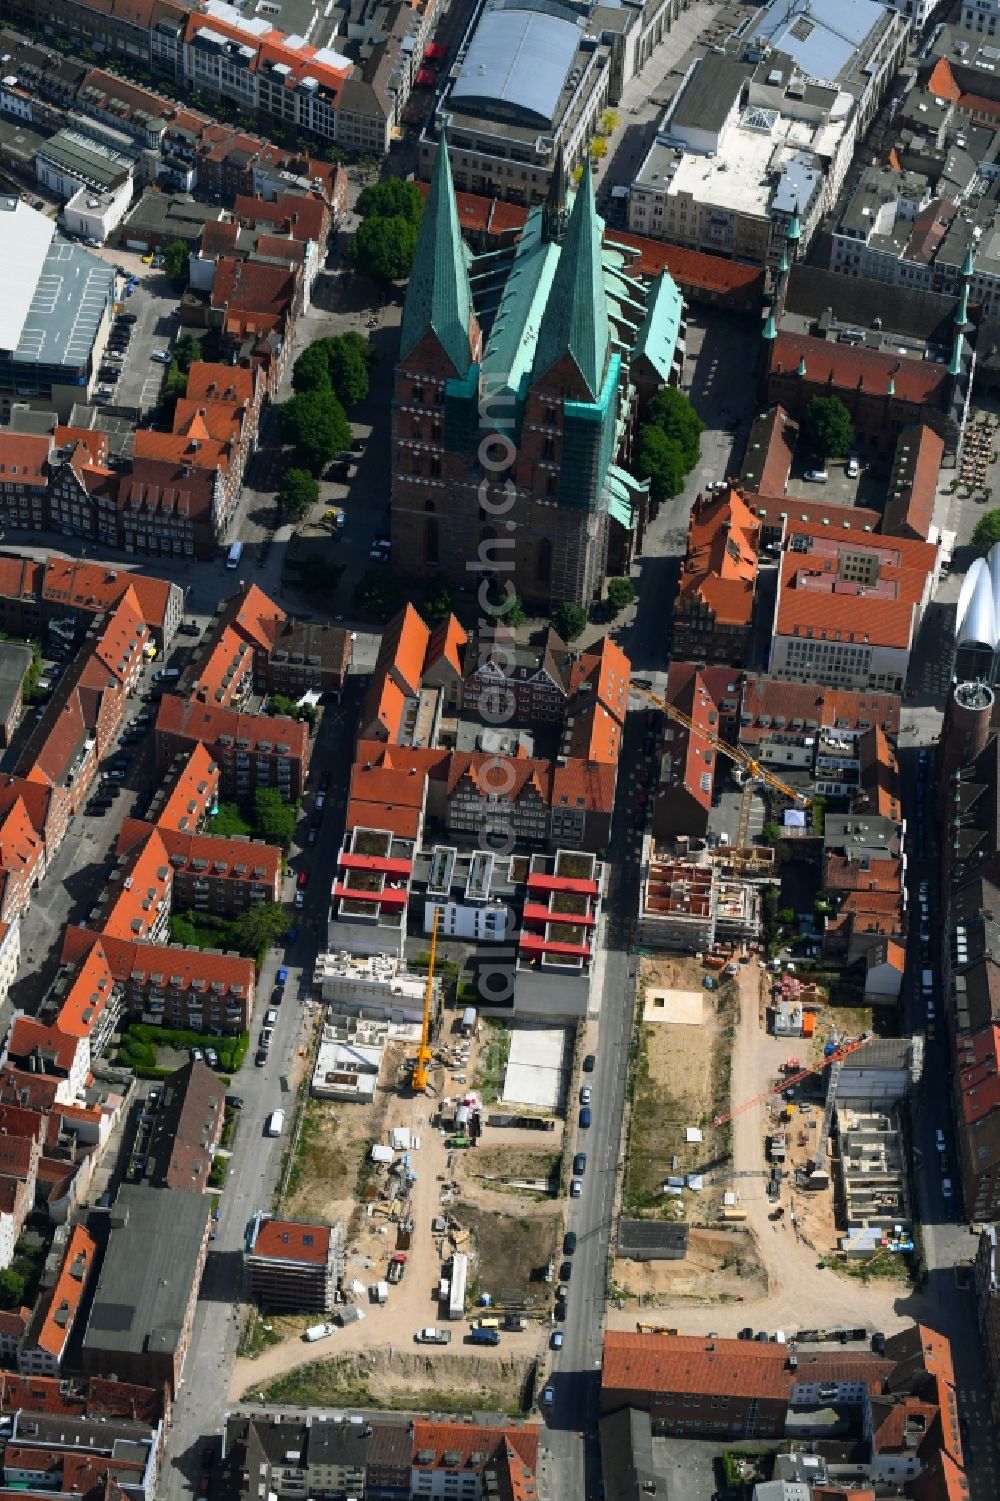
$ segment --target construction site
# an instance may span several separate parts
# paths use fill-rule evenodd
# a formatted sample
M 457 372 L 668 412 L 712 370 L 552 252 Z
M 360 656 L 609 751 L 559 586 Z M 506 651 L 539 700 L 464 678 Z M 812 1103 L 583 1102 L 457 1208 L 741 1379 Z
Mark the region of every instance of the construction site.
M 467 1344 L 479 1360 L 496 1360 L 515 1386 L 539 1353 L 554 1305 L 564 1210 L 561 1186 L 564 1122 L 555 1109 L 517 1108 L 499 1100 L 503 1071 L 512 1055 L 507 1035 L 498 1049 L 497 1024 L 481 1023 L 472 1010 L 443 1013 L 435 977 L 437 933 L 432 934 L 421 1024 L 399 1027 L 330 1011 L 321 1030 L 312 1081 L 291 1163 L 282 1213 L 334 1222 L 345 1224 L 345 1272 L 321 1351 L 311 1349 L 308 1318 L 272 1320 L 272 1345 L 257 1354 L 253 1382 L 309 1364 L 321 1353 L 324 1363 L 381 1345 L 449 1346 L 452 1365 Z M 429 1391 L 435 1389 L 435 1353 L 427 1348 L 409 1373 L 408 1391 L 423 1378 Z M 560 1098 L 573 1047 L 555 1038 L 552 1053 Z M 503 1358 L 488 1349 L 483 1329 L 501 1329 Z

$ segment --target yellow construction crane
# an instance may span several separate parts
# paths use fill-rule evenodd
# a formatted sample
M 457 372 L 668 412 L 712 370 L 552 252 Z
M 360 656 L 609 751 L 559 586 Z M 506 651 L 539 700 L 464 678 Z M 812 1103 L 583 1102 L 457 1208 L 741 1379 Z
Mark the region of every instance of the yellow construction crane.
M 638 687 L 633 683 L 632 688 L 669 718 L 705 740 L 720 754 L 725 756 L 741 768 L 744 778 L 739 817 L 739 823 L 735 847 L 737 851 L 744 849 L 747 844 L 753 783 L 761 782 L 801 806 L 808 807 L 812 799 L 798 792 L 766 768 L 761 762 L 739 747 L 731 745 L 707 727 L 702 727 L 667 700 L 648 689 Z
M 420 1044 L 411 1078 L 411 1086 L 415 1093 L 424 1093 L 427 1087 L 429 1066 L 432 1060 L 432 1054 L 429 1044 L 436 950 L 436 944 L 441 908 L 435 908 L 425 991 Z

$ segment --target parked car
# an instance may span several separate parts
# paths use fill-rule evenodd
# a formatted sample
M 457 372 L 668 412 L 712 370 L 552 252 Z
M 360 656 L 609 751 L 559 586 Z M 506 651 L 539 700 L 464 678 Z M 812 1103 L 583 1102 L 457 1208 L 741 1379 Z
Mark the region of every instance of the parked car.
M 582 1068 L 583 1066 L 583 1071 L 588 1073 L 593 1072 L 596 1064 L 596 1058 L 594 1054 L 589 1054 L 584 1057 Z
M 580 1152 L 575 1155 L 573 1163 L 573 1173 L 581 1177 L 585 1174 L 587 1158 L 585 1153 Z
M 162 349 L 157 349 L 151 352 L 150 358 L 157 363 L 166 364 L 171 364 L 172 356 L 168 350 Z
M 544 1406 L 553 1406 L 555 1395 L 553 1385 L 547 1385 L 544 1389 L 542 1395 L 542 1401 Z M 563 1338 L 559 1334 L 560 1343 Z M 554 1345 L 553 1348 L 559 1348 Z
M 297 884 L 298 888 L 303 889 L 308 886 L 309 878 L 309 871 L 304 869 L 299 872 L 297 879 Z
M 552 1334 L 550 1342 L 552 1350 L 558 1350 L 562 1348 L 564 1341 L 564 1334 L 562 1330 L 555 1330 Z
M 189 1052 L 191 1062 L 202 1061 L 204 1056 L 201 1048 L 197 1047 L 192 1047 Z
M 258 1048 L 254 1061 L 256 1067 L 260 1068 L 266 1065 L 268 1057 L 268 1051 L 264 1048 Z
M 575 1177 L 571 1179 L 570 1190 L 570 1197 L 574 1198 L 578 1198 L 582 1197 L 583 1189 L 583 1184 L 581 1178 Z
M 575 1232 L 568 1231 L 564 1234 L 563 1245 L 563 1251 L 564 1255 L 569 1256 L 573 1255 L 577 1248 L 577 1236 Z

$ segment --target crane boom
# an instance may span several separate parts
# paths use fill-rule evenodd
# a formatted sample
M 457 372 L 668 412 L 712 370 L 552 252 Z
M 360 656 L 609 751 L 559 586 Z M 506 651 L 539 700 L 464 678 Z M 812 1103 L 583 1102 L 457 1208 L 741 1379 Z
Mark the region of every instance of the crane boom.
M 411 1079 L 411 1086 L 415 1093 L 425 1093 L 428 1080 L 428 1070 L 432 1057 L 429 1043 L 431 1012 L 436 954 L 436 943 L 441 910 L 438 906 L 434 913 L 426 984 L 425 988 L 420 1042 Z
M 639 688 L 633 683 L 632 688 L 672 720 L 709 743 L 717 752 L 724 755 L 742 768 L 749 779 L 761 782 L 795 802 L 808 806 L 812 800 L 798 792 L 770 771 L 759 761 L 740 748 L 724 740 L 709 728 L 701 726 L 670 702 L 650 689 Z
M 776 1095 L 780 1094 L 811 1076 L 844 1059 L 869 1043 L 872 1039 L 872 1034 L 865 1034 L 861 1038 L 842 1045 L 809 1067 L 802 1069 L 778 1082 L 774 1087 L 765 1090 L 741 1102 L 729 1111 L 714 1118 L 713 1124 L 718 1127 L 728 1123 L 737 1116 Z

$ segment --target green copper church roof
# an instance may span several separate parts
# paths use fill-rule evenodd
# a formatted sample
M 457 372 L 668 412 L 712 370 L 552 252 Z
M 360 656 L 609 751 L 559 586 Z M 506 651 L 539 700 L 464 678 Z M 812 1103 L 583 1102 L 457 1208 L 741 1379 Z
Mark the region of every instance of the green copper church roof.
M 597 214 L 591 173 L 585 168 L 571 211 L 564 241 L 539 332 L 533 370 L 536 379 L 548 371 L 568 352 L 582 376 L 592 399 L 596 399 L 603 383 L 609 339 L 608 318 L 601 254 L 603 225 Z
M 460 375 L 465 373 L 470 361 L 469 333 L 472 320 L 472 303 L 468 271 L 470 256 L 462 238 L 446 141 L 441 141 L 421 225 L 402 316 L 400 347 L 400 358 L 404 360 L 428 330 L 434 332 Z
M 637 334 L 634 352 L 635 357 L 645 354 L 665 384 L 669 379 L 678 338 L 683 306 L 683 300 L 677 287 L 668 273 L 661 273 L 649 297 L 645 319 Z

